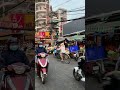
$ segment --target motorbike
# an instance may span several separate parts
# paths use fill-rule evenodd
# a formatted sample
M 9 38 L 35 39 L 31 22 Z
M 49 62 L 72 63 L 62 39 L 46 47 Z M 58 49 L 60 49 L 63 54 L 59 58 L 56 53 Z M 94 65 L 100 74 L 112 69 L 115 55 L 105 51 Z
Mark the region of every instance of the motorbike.
M 77 52 L 74 52 L 70 53 L 70 57 L 74 59 L 76 62 L 78 60 L 79 56 L 78 50 Z
M 68 64 L 70 63 L 70 59 L 69 52 L 65 51 L 67 52 L 63 54 L 64 60 L 65 63 Z M 56 57 L 60 62 L 61 57 L 60 56 L 60 50 L 59 49 L 55 49 L 53 54 L 55 58 Z
M 9 65 L 9 70 L 6 66 L 5 72 L 3 76 L 3 84 L 1 89 L 4 90 L 33 90 L 33 85 L 31 76 L 26 72 L 29 72 L 30 70 L 30 68 L 26 65 L 22 63 L 16 63 Z
M 103 90 L 120 90 L 120 72 L 119 74 L 120 71 L 116 71 L 118 72 L 114 71 L 112 72 L 108 72 L 112 74 L 111 75 L 105 76 L 105 78 L 103 84 Z
M 74 67 L 73 71 L 73 75 L 76 80 L 78 81 L 82 80 L 81 81 L 85 82 L 85 75 L 83 67 L 85 63 L 85 56 L 81 56 L 80 58 L 79 56 L 78 62 L 78 66 L 76 67 Z
M 92 73 L 96 78 L 99 83 L 102 83 L 103 74 L 101 68 L 101 66 L 99 62 L 94 62 L 93 64 L 93 68 Z
M 38 60 L 36 61 L 38 61 L 37 65 L 38 69 L 37 67 L 37 73 L 39 73 L 39 77 L 40 77 L 43 84 L 45 84 L 47 76 L 48 68 L 49 62 L 47 58 L 45 57 L 49 56 L 47 54 L 43 52 L 44 53 L 39 53 L 37 56 Z

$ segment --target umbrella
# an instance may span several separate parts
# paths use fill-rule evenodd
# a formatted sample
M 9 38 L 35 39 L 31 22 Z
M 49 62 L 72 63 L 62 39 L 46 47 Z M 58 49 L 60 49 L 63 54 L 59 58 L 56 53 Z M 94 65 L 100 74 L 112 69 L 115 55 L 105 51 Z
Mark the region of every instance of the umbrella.
M 73 41 L 74 40 L 78 40 L 83 41 L 83 40 L 85 37 L 85 35 L 74 35 L 76 36 L 72 36 Z

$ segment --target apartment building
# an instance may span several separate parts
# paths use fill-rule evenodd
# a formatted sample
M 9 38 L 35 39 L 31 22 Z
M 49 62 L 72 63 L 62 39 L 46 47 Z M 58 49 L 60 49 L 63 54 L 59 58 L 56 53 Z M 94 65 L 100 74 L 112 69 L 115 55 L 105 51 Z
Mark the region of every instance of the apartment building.
M 66 19 L 67 21 L 67 10 L 63 8 L 59 8 L 58 10 L 54 11 L 53 20 L 54 22 L 57 21 L 59 22 L 57 26 L 56 27 L 56 28 L 58 31 L 59 36 L 63 36 L 63 25 L 67 23 Z
M 45 42 L 50 41 L 49 38 L 50 40 L 50 34 L 49 29 L 50 25 L 49 24 L 50 22 L 49 13 L 51 9 L 50 10 L 49 0 L 35 0 L 35 24 L 36 24 L 35 28 L 36 32 L 38 35 L 37 34 L 36 39 L 40 40 L 38 41 L 42 40 L 47 41 Z

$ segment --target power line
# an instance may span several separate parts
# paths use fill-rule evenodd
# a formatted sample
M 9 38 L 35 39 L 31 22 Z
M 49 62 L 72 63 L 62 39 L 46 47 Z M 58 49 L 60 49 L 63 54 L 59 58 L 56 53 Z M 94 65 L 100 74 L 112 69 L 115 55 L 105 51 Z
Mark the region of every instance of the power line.
M 85 19 L 85 16 L 82 17 L 73 19 L 63 20 L 56 22 L 56 23 L 69 21 L 74 21 L 82 19 Z M 50 23 L 48 24 L 52 24 L 54 23 Z
M 86 14 L 84 13 L 76 13 L 74 14 L 66 14 L 69 15 L 75 15 L 82 14 Z
M 81 11 L 85 11 L 85 9 L 77 9 L 79 10 L 75 10 L 67 11 L 68 12 L 74 12 Z
M 2 15 L 13 9 L 22 4 L 27 0 L 23 0 L 23 1 L 19 3 L 11 8 L 5 11 L 0 15 Z
M 85 7 L 86 6 L 81 6 L 83 7 L 75 8 L 67 11 L 69 11 L 78 10 Z
M 69 0 L 65 1 L 65 2 L 58 5 L 52 8 L 55 8 L 62 5 L 67 3 L 73 0 Z

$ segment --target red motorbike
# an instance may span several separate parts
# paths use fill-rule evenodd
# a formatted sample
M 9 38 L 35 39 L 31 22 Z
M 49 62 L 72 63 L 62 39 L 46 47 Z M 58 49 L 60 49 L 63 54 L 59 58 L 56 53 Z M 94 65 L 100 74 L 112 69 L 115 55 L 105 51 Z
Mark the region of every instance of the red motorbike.
M 33 90 L 33 85 L 31 77 L 27 72 L 29 72 L 30 68 L 24 64 L 22 63 L 14 63 L 14 64 L 7 66 L 10 68 L 8 69 L 6 68 L 4 76 L 3 81 L 2 89 L 5 90 Z
M 45 53 L 39 53 L 37 56 L 38 60 L 37 61 L 37 73 L 39 77 L 40 77 L 43 84 L 45 84 L 47 76 L 48 68 L 49 62 L 47 58 L 45 57 L 49 56 Z

